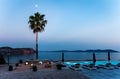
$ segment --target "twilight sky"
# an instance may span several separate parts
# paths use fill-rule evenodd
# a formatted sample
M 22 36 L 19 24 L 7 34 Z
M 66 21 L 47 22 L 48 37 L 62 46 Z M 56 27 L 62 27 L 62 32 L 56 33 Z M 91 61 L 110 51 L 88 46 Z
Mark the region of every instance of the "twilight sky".
M 0 0 L 0 47 L 4 46 L 19 47 L 31 47 L 35 48 L 35 33 L 34 35 L 31 29 L 30 29 L 28 24 L 29 16 L 34 14 L 35 12 L 39 12 L 46 15 L 45 17 L 48 21 L 44 32 L 40 33 L 39 34 L 39 50 L 55 50 L 66 49 L 70 50 L 81 49 L 112 49 L 119 50 L 120 52 L 120 0 Z

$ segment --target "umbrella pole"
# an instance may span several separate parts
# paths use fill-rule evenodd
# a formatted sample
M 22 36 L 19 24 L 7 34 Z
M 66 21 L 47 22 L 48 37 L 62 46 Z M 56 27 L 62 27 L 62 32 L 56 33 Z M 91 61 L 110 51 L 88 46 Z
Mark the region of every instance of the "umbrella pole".
M 109 64 L 111 59 L 110 58 L 110 52 L 108 50 L 108 62 Z
M 94 67 L 96 62 L 96 57 L 94 51 L 93 54 L 93 61 Z
M 62 52 L 62 62 L 64 62 L 64 52 Z

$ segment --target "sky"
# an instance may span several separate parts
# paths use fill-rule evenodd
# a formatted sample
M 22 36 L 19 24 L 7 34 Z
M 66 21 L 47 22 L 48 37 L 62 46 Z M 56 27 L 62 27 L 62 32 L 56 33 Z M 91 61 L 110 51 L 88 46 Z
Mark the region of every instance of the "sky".
M 45 19 L 49 21 L 48 22 L 45 28 L 45 32 L 39 33 L 39 50 L 73 50 L 100 49 L 112 49 L 120 51 L 120 1 L 118 0 L 0 0 L 0 47 L 5 46 L 9 46 L 15 48 L 21 48 L 26 47 L 35 48 L 35 35 L 29 27 L 28 20 L 29 20 L 29 16 L 34 15 L 34 13 L 38 12 L 42 14 L 45 14 Z

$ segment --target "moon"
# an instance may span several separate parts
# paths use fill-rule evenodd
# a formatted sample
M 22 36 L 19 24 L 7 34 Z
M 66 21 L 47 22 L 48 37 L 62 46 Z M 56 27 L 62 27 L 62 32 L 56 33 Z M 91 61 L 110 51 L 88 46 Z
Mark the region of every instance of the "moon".
M 35 7 L 38 8 L 38 4 L 35 4 Z

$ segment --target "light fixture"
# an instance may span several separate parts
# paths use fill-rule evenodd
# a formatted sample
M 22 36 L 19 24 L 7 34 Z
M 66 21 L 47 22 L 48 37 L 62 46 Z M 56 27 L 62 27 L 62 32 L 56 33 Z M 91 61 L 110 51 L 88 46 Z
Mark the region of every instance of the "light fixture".
M 39 64 L 42 64 L 42 61 L 39 61 Z
M 25 64 L 28 65 L 28 62 L 26 60 Z
M 33 66 L 33 64 L 30 65 Z

